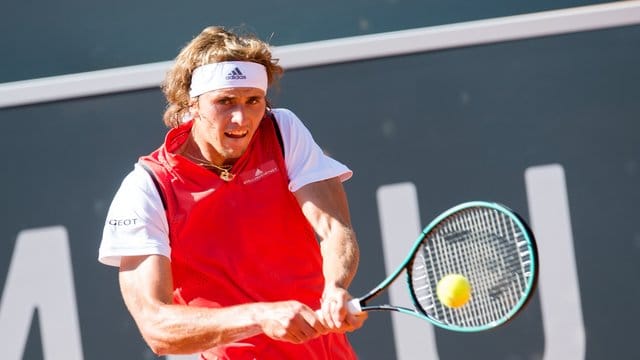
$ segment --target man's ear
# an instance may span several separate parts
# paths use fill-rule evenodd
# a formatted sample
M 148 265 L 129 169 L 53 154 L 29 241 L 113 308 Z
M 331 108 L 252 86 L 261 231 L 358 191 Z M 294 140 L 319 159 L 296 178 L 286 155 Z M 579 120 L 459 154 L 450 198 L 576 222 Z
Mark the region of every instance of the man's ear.
M 199 116 L 199 100 L 198 102 L 199 97 L 194 97 L 196 98 L 191 98 L 189 102 L 189 112 L 191 116 L 191 118 L 195 118 Z

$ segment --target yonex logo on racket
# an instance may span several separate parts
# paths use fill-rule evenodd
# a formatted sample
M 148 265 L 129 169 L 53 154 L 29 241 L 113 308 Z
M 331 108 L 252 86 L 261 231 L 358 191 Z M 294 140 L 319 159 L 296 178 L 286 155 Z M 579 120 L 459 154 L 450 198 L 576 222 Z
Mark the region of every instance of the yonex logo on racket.
M 233 71 L 232 71 L 226 76 L 226 80 L 233 80 L 246 79 L 246 77 L 237 66 Z

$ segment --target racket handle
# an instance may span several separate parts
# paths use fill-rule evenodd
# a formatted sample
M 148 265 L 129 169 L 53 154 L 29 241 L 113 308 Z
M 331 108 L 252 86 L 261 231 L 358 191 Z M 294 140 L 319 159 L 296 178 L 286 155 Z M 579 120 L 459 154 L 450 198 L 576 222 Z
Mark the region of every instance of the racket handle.
M 358 314 L 362 312 L 360 301 L 359 299 L 355 298 L 354 298 L 347 302 L 347 311 L 351 314 Z M 321 316 L 322 314 L 320 309 L 319 309 L 315 311 L 317 316 Z
M 359 299 L 357 298 L 352 298 L 347 304 L 347 309 L 349 313 L 353 314 L 357 314 L 362 312 L 361 304 Z

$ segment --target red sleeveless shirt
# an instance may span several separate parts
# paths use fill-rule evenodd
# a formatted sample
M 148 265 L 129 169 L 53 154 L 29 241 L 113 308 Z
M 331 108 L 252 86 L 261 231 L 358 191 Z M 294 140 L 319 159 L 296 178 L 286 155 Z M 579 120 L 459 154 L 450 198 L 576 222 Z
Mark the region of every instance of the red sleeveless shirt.
M 236 177 L 227 183 L 215 173 L 193 163 L 175 152 L 188 137 L 192 125 L 191 121 L 169 131 L 164 145 L 139 161 L 154 173 L 166 207 L 171 250 L 171 262 L 176 302 L 200 306 L 227 306 L 245 303 L 290 300 L 297 300 L 317 310 L 324 284 L 320 248 L 312 228 L 304 216 L 296 199 L 288 188 L 288 179 L 281 146 L 272 119 L 264 116 L 247 150 L 234 165 L 231 171 Z M 262 335 L 243 340 L 244 346 L 227 346 L 214 349 L 202 356 L 207 359 L 319 359 L 355 359 L 355 355 L 344 334 L 330 334 L 299 345 L 276 341 Z

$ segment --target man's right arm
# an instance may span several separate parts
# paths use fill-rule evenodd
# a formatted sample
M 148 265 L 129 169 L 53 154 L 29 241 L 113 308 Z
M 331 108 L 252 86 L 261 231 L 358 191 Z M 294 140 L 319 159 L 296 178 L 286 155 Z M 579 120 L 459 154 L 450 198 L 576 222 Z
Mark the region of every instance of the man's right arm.
M 300 343 L 324 334 L 326 330 L 318 320 L 313 310 L 301 303 L 294 301 L 267 303 L 255 303 L 219 308 L 208 308 L 173 304 L 173 297 L 171 268 L 169 259 L 160 255 L 148 255 L 144 256 L 126 256 L 121 259 L 119 278 L 122 296 L 143 337 L 154 353 L 161 355 L 166 354 L 189 354 L 202 352 L 217 346 L 228 344 L 263 333 L 271 338 L 276 340 Z

